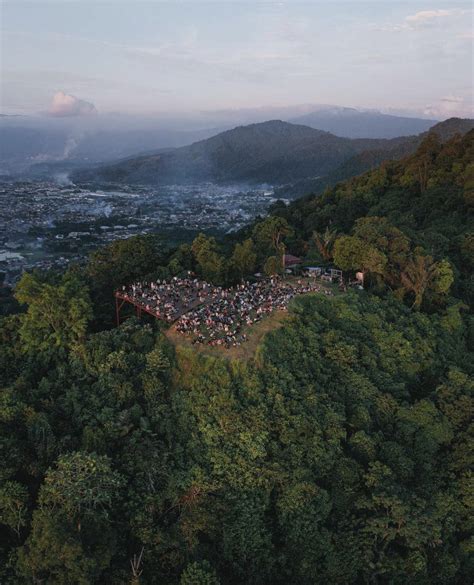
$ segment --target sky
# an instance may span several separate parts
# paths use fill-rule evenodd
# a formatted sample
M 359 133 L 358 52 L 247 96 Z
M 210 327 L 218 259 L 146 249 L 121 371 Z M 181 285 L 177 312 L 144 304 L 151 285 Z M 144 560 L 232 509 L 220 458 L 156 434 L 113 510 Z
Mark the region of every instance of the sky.
M 454 0 L 424 2 L 391 0 L 343 1 L 230 2 L 113 0 L 47 1 L 0 0 L 1 38 L 0 66 L 1 70 L 0 113 L 47 114 L 58 116 L 85 116 L 114 112 L 145 114 L 308 104 L 328 104 L 402 112 L 437 118 L 473 115 L 473 4 Z

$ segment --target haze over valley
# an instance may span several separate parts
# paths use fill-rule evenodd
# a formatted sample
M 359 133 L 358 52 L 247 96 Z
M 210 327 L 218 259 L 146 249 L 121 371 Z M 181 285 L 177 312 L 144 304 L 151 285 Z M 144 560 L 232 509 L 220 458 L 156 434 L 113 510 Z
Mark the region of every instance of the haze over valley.
M 0 223 L 2 238 L 0 242 L 0 261 L 5 271 L 4 282 L 14 283 L 26 268 L 63 268 L 74 262 L 82 262 L 89 252 L 108 242 L 141 234 L 165 233 L 172 242 L 177 235 L 187 241 L 202 230 L 217 234 L 236 232 L 259 215 L 264 215 L 277 200 L 287 201 L 308 192 L 320 193 L 329 186 L 375 167 L 385 160 L 398 159 L 415 152 L 426 134 L 385 138 L 346 138 L 300 124 L 272 120 L 233 128 L 185 146 L 171 147 L 173 140 L 189 141 L 208 132 L 204 130 L 184 131 L 145 129 L 116 133 L 104 130 L 81 134 L 70 122 L 49 130 L 45 127 L 5 125 L 1 137 L 6 164 L 0 195 L 3 201 Z M 474 127 L 474 120 L 455 118 L 430 126 L 431 120 L 414 120 L 413 128 L 427 127 L 445 141 L 457 133 L 464 134 Z M 337 125 L 346 117 L 354 121 L 354 111 L 325 108 L 316 114 Z M 380 134 L 390 133 L 394 117 L 390 115 L 386 132 L 379 124 L 384 115 L 360 114 L 369 135 L 371 118 L 377 121 L 375 127 Z M 137 157 L 137 150 L 143 152 L 158 140 L 168 141 L 168 146 Z M 136 155 L 114 161 L 128 149 Z

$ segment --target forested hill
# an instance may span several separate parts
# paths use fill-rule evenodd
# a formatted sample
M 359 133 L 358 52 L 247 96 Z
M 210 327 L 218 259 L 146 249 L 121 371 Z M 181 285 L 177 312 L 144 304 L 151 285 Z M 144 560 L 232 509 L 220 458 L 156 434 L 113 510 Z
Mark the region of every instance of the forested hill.
M 474 366 L 474 131 L 442 142 L 435 133 L 427 135 L 415 154 L 330 188 L 320 197 L 309 196 L 286 207 L 282 202 L 243 232 L 219 242 L 202 233 L 192 242 L 171 250 L 153 235 L 116 241 L 92 254 L 85 266 L 70 267 L 66 273 L 24 274 L 14 293 L 21 310 L 0 319 L 0 583 L 7 585 L 29 583 L 55 585 L 367 585 L 462 585 L 474 581 L 472 473 L 473 458 Z M 113 289 L 137 279 L 168 279 L 191 272 L 216 284 L 233 285 L 261 270 L 272 276 L 281 270 L 281 253 L 300 254 L 307 263 L 342 267 L 349 279 L 356 271 L 364 271 L 366 287 L 328 296 L 318 293 L 295 298 L 281 327 L 268 333 L 248 360 L 230 360 L 225 352 L 210 356 L 173 344 L 155 320 L 129 319 L 113 328 Z
M 267 122 L 238 127 L 203 141 L 165 153 L 125 160 L 116 164 L 76 173 L 73 180 L 101 180 L 146 183 L 169 183 L 210 180 L 217 181 L 252 181 L 279 184 L 293 181 L 306 177 L 325 175 L 358 153 L 368 150 L 391 150 L 406 142 L 406 138 L 384 139 L 351 139 L 337 137 L 329 133 L 303 126 L 275 120 Z
M 385 242 L 385 254 L 391 245 L 389 233 L 376 235 L 375 223 L 383 220 L 387 226 L 395 227 L 416 246 L 436 258 L 448 258 L 456 267 L 458 277 L 456 283 L 458 293 L 470 302 L 474 302 L 474 283 L 472 275 L 474 216 L 474 129 L 462 136 L 458 133 L 444 143 L 436 133 L 429 133 L 414 154 L 399 161 L 387 161 L 374 170 L 337 184 L 320 195 L 311 195 L 292 202 L 288 207 L 276 204 L 272 213 L 285 219 L 303 243 L 310 240 L 313 233 L 321 233 L 328 229 L 334 236 L 343 234 L 359 236 L 364 232 L 368 243 Z M 402 256 L 398 255 L 396 273 L 401 274 L 403 270 Z M 346 243 L 355 245 L 361 241 L 357 238 Z M 370 236 L 366 229 L 371 223 L 373 232 Z
M 424 133 L 424 137 L 430 132 L 436 133 L 441 140 L 445 141 L 458 134 L 464 135 L 465 134 L 474 128 L 474 119 L 470 118 L 459 118 L 453 117 L 434 125 L 429 131 Z
M 422 141 L 429 133 L 436 133 L 441 140 L 445 141 L 457 134 L 463 135 L 474 128 L 474 119 L 451 118 L 433 126 L 430 130 L 419 135 L 391 141 L 390 147 L 381 147 L 370 148 L 354 155 L 332 171 L 322 177 L 299 180 L 276 189 L 277 196 L 293 198 L 301 197 L 308 193 L 319 194 L 326 188 L 336 183 L 376 168 L 383 162 L 387 160 L 397 160 L 415 152 Z
M 286 208 L 277 207 L 290 223 L 302 231 L 304 236 L 308 236 L 312 230 L 331 226 L 339 230 L 350 230 L 357 219 L 366 216 L 381 215 L 412 232 L 423 232 L 427 237 L 431 227 L 444 219 L 448 222 L 447 209 L 456 214 L 456 218 L 451 218 L 452 230 L 458 230 L 460 226 L 471 219 L 468 207 L 472 202 L 474 148 L 473 143 L 474 129 L 463 135 L 457 133 L 444 142 L 435 131 L 427 134 L 414 154 L 397 161 L 386 161 L 375 169 L 337 184 L 321 196 L 310 194 L 293 202 Z M 443 192 L 444 200 L 438 200 Z

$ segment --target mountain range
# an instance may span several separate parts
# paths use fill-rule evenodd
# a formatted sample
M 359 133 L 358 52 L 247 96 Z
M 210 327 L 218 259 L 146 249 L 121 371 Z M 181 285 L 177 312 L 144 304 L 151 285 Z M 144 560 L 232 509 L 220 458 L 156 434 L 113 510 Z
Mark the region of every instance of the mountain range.
M 376 111 L 361 111 L 354 108 L 332 107 L 326 107 L 288 120 L 293 123 L 306 125 L 313 128 L 330 132 L 338 136 L 353 138 L 393 138 L 422 133 L 438 122 L 435 120 L 389 115 Z
M 144 116 L 120 114 L 100 114 L 83 118 L 53 118 L 46 116 L 0 115 L 0 173 L 18 174 L 33 166 L 33 173 L 46 173 L 60 169 L 108 162 L 165 148 L 179 148 L 216 135 L 226 130 L 276 119 L 325 131 L 344 138 L 391 138 L 417 134 L 431 127 L 437 121 L 418 118 L 388 115 L 374 110 L 361 110 L 339 106 L 312 105 L 252 108 L 184 113 L 180 115 L 173 113 L 163 113 L 152 116 Z
M 414 151 L 425 134 L 391 139 L 352 139 L 339 137 L 327 132 L 278 120 L 238 127 L 188 146 L 144 156 L 130 158 L 111 165 L 76 171 L 71 178 L 77 181 L 102 181 L 147 184 L 169 184 L 204 181 L 270 183 L 274 185 L 293 184 L 303 180 L 322 181 L 326 177 L 333 175 L 339 180 L 367 170 L 389 158 L 400 158 Z M 473 120 L 452 119 L 434 126 L 432 130 L 441 134 L 448 135 L 458 132 L 465 133 L 473 127 Z

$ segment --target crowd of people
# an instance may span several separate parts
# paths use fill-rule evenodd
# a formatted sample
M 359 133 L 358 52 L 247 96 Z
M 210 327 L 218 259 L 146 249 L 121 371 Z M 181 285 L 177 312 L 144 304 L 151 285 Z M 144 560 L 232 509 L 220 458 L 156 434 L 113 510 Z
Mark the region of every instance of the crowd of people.
M 146 282 L 136 282 L 128 286 L 123 286 L 119 293 L 122 298 L 141 307 L 158 318 L 172 323 L 182 315 L 197 306 L 216 298 L 222 289 L 195 278 L 181 278 L 175 277 L 169 281 L 161 280 Z
M 237 346 L 247 340 L 246 328 L 259 321 L 265 316 L 276 310 L 286 311 L 290 300 L 297 295 L 312 292 L 323 292 L 328 295 L 333 293 L 314 281 L 302 280 L 292 283 L 277 278 L 273 278 L 268 280 L 251 283 L 247 282 L 228 290 L 224 290 L 210 303 L 199 306 L 181 316 L 177 321 L 176 328 L 178 332 L 192 336 L 194 343 L 206 344 L 212 346 L 222 346 L 226 347 Z
M 193 278 L 180 278 L 174 277 L 171 281 L 137 282 L 119 291 L 122 297 L 145 309 L 150 313 L 170 323 L 176 322 L 176 332 L 191 337 L 194 343 L 228 347 L 239 345 L 247 340 L 246 328 L 259 321 L 265 316 L 276 310 L 286 311 L 290 300 L 298 295 L 313 292 L 320 292 L 331 295 L 331 291 L 311 279 L 302 279 L 290 282 L 276 277 L 252 283 L 246 282 L 228 289 Z

